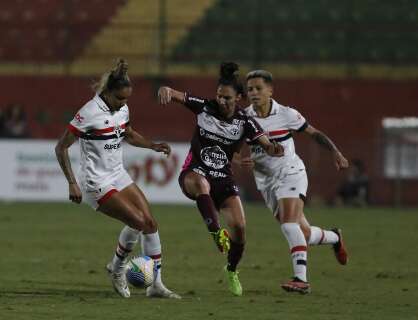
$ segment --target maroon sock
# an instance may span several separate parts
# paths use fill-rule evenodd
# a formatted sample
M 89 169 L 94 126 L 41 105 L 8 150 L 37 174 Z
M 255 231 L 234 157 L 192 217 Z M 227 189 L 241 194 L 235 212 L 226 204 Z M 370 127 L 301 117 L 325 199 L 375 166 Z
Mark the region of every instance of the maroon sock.
M 202 194 L 198 196 L 197 196 L 196 200 L 197 206 L 201 214 L 201 215 L 205 222 L 209 231 L 212 232 L 217 232 L 220 228 L 218 213 L 217 209 L 216 209 L 212 199 L 208 194 Z
M 244 243 L 238 243 L 231 241 L 230 242 L 231 246 L 228 255 L 228 261 L 227 270 L 230 271 L 236 271 L 236 268 L 242 257 L 245 245 Z

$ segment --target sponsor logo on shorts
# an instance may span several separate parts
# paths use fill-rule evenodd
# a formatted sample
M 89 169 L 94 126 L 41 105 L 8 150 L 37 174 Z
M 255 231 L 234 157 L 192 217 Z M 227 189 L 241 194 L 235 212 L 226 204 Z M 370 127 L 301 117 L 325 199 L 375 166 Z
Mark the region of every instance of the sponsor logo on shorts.
M 206 173 L 201 169 L 199 168 L 193 168 L 192 170 L 197 173 L 201 175 L 206 177 Z
M 226 174 L 222 172 L 216 171 L 211 170 L 210 172 L 209 170 L 209 174 L 211 177 L 218 178 L 224 178 L 228 176 Z

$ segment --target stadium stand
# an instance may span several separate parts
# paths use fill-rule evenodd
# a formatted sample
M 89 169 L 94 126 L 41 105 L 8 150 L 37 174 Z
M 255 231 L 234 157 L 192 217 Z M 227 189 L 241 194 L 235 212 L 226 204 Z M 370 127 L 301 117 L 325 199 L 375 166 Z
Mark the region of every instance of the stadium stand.
M 360 1 L 335 1 L 325 0 L 315 1 L 303 0 L 263 1 L 262 5 L 256 1 L 242 0 L 238 6 L 233 0 L 220 0 L 208 10 L 204 18 L 199 21 L 173 51 L 172 62 L 181 62 L 193 60 L 199 60 L 201 64 L 218 62 L 220 58 L 239 57 L 240 62 L 253 64 L 274 62 L 289 63 L 297 62 L 312 63 L 361 63 L 384 64 L 416 64 L 418 60 L 418 46 L 410 44 L 416 43 L 418 23 L 418 2 L 411 0 L 403 0 L 394 8 L 392 0 L 378 1 L 374 0 Z
M 182 0 L 174 0 L 166 1 L 166 6 L 164 10 L 160 9 L 161 2 L 152 0 L 140 1 L 130 0 L 113 16 L 108 25 L 104 27 L 90 43 L 84 52 L 76 62 L 73 69 L 79 73 L 97 73 L 116 56 L 123 56 L 129 59 L 132 73 L 154 73 L 158 68 L 158 61 L 165 52 L 170 52 L 185 35 L 190 27 L 200 20 L 207 8 L 213 5 L 214 0 L 202 0 L 198 1 Z M 165 18 L 164 26 L 159 23 L 162 14 Z M 164 53 L 161 46 L 162 37 L 164 37 Z
M 0 1 L 0 21 L 2 28 L 0 40 L 0 58 L 5 62 L 34 62 L 41 63 L 68 62 L 74 60 L 94 35 L 106 24 L 117 8 L 125 2 L 124 0 L 114 0 L 110 1 L 100 0 L 83 1 L 79 0 L 58 1 L 36 0 L 27 1 L 18 0 L 14 1 Z

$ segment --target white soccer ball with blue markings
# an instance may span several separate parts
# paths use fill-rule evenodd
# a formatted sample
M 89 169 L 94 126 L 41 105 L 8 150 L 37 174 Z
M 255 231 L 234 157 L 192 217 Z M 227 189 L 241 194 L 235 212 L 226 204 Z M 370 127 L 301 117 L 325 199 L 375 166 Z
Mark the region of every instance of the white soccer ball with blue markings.
M 134 286 L 140 288 L 146 288 L 152 285 L 154 281 L 154 279 L 156 272 L 155 267 L 154 260 L 148 256 L 139 256 L 133 258 L 129 261 L 127 270 L 126 277 L 129 283 Z

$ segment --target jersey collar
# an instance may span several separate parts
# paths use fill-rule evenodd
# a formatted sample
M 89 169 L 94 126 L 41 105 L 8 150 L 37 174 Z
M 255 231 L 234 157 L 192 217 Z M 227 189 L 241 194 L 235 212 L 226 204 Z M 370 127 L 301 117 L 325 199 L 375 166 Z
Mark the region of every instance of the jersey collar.
M 268 115 L 265 118 L 269 117 L 270 115 L 275 114 L 275 110 L 277 109 L 278 105 L 278 104 L 272 97 L 270 100 L 270 107 Z M 257 113 L 253 104 L 251 104 L 250 107 L 252 112 L 255 117 L 258 117 Z
M 108 106 L 102 98 L 97 94 L 96 94 L 93 99 L 99 107 L 100 109 L 104 111 L 111 112 L 110 108 Z

